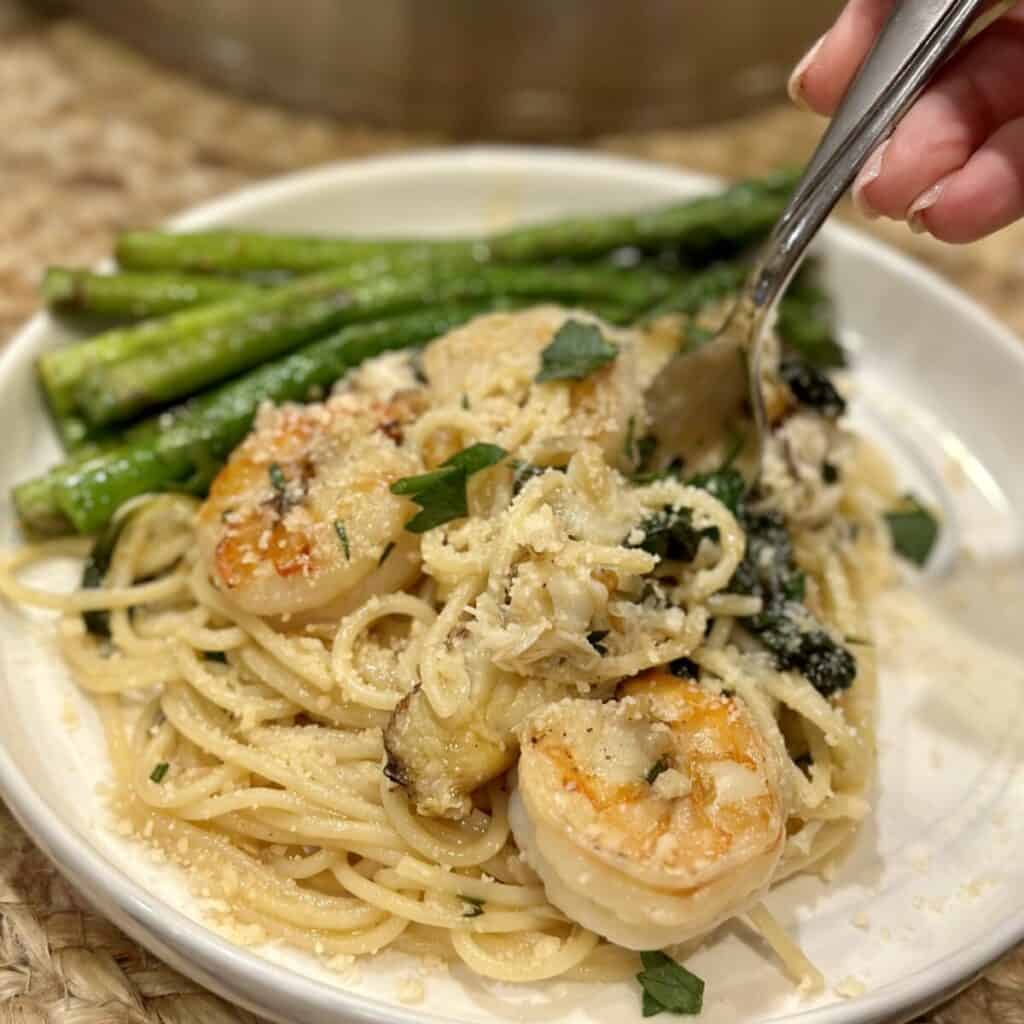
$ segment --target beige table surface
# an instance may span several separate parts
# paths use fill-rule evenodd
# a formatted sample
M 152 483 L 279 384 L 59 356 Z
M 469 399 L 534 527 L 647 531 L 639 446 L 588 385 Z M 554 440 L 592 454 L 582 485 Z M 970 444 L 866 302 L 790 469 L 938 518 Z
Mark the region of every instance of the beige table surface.
M 213 92 L 140 60 L 70 19 L 43 19 L 30 15 L 16 0 L 0 0 L 0 342 L 4 342 L 37 305 L 35 290 L 42 269 L 50 262 L 87 263 L 108 255 L 115 232 L 131 226 L 148 225 L 193 204 L 263 178 L 302 167 L 436 142 L 432 139 L 400 137 L 270 109 Z M 81 905 L 0 804 L 0 1024 L 119 1024 L 123 1022 L 233 1022 L 248 1018 L 179 977 Z M 597 140 L 596 148 L 728 175 L 752 173 L 795 160 L 810 150 L 822 125 L 814 117 L 779 108 L 740 123 L 705 131 Z M 933 265 L 1024 335 L 1024 226 L 972 247 L 947 248 L 891 223 L 871 226 L 871 230 Z M 924 1018 L 931 1024 L 1024 1024 L 1024 950 L 998 964 L 957 999 Z

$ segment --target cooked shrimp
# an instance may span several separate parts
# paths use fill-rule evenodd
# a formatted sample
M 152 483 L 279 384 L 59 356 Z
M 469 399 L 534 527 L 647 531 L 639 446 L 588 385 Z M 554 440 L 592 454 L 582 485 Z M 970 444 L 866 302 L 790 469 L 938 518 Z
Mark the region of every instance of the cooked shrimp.
M 210 575 L 228 598 L 246 611 L 262 615 L 279 615 L 316 610 L 318 616 L 335 618 L 379 590 L 392 593 L 407 584 L 419 569 L 418 541 L 402 527 L 416 509 L 408 500 L 391 494 L 390 485 L 399 478 L 422 471 L 420 457 L 401 446 L 403 429 L 420 411 L 420 398 L 416 392 L 402 392 L 385 401 L 365 394 L 341 394 L 324 403 L 263 408 L 252 431 L 218 475 L 199 514 L 198 542 Z
M 597 443 L 613 463 L 622 462 L 626 439 L 632 429 L 639 438 L 646 422 L 639 351 L 643 343 L 638 332 L 613 328 L 587 312 L 567 310 L 556 306 L 539 306 L 521 312 L 485 314 L 439 338 L 425 350 L 422 361 L 433 403 L 439 405 L 464 402 L 492 439 L 521 458 L 553 465 L 565 460 L 583 439 Z M 579 380 L 536 381 L 543 353 L 560 328 L 572 320 L 594 325 L 619 351 L 609 364 Z M 645 355 L 645 367 L 652 357 Z
M 567 699 L 534 713 L 520 731 L 521 753 L 510 818 L 517 843 L 543 881 L 550 901 L 573 919 L 622 946 L 635 949 L 662 948 L 697 936 L 749 906 L 770 882 L 785 842 L 785 800 L 780 787 L 780 767 L 743 704 L 658 669 L 641 675 L 621 689 L 618 702 Z

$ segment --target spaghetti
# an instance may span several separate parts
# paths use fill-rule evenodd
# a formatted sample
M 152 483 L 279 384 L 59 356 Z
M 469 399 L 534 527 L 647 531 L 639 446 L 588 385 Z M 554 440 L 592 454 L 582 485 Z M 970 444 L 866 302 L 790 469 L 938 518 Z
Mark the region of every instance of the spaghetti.
M 891 490 L 873 456 L 826 418 L 793 409 L 781 414 L 780 438 L 795 415 L 828 470 L 814 488 L 790 430 L 788 458 L 801 488 L 815 492 L 779 517 L 770 494 L 741 508 L 708 482 L 729 443 L 719 438 L 689 479 L 638 477 L 635 439 L 643 432 L 643 390 L 665 357 L 662 334 L 610 330 L 584 313 L 571 318 L 598 327 L 618 351 L 613 362 L 577 379 L 537 382 L 539 356 L 570 314 L 548 307 L 484 317 L 431 344 L 421 358 L 427 384 L 415 379 L 407 356 L 387 356 L 350 375 L 324 404 L 264 410 L 202 504 L 180 495 L 146 496 L 120 512 L 112 558 L 101 587 L 54 595 L 20 581 L 25 566 L 56 557 L 87 555 L 88 540 L 24 546 L 5 560 L 0 587 L 13 602 L 57 611 L 59 647 L 78 685 L 94 697 L 108 735 L 117 816 L 187 870 L 196 888 L 217 902 L 213 916 L 252 941 L 279 938 L 329 959 L 394 949 L 460 960 L 479 975 L 521 983 L 553 977 L 618 978 L 635 971 L 635 956 L 582 924 L 616 917 L 613 909 L 572 911 L 584 897 L 546 870 L 538 843 L 588 859 L 613 891 L 665 863 L 627 863 L 534 813 L 550 795 L 516 785 L 518 744 L 565 703 L 620 710 L 641 697 L 652 716 L 637 744 L 675 728 L 652 696 L 622 684 L 650 672 L 704 708 L 738 708 L 765 776 L 745 799 L 774 799 L 780 819 L 749 886 L 723 868 L 704 873 L 716 901 L 700 928 L 746 912 L 797 978 L 814 983 L 815 971 L 757 902 L 768 885 L 821 864 L 852 835 L 867 811 L 874 758 L 875 672 L 866 610 L 888 575 L 889 542 L 880 517 Z M 695 760 L 630 745 L 620 748 L 611 775 L 574 748 L 567 755 L 582 781 L 661 814 L 689 813 L 700 799 L 724 801 L 728 764 L 717 761 L 718 790 L 709 797 Z M 771 647 L 768 631 L 783 606 L 798 637 L 850 651 L 853 681 L 830 687 Z M 434 473 L 426 486 L 462 484 L 466 510 L 418 534 L 405 529 L 417 506 L 391 489 L 398 479 Z M 785 606 L 749 560 L 759 522 L 783 527 L 792 545 Z M 694 938 L 685 902 L 659 874 L 644 898 L 677 906 L 682 924 L 632 920 L 626 945 L 643 949 L 646 937 Z M 499 446 L 505 458 L 461 477 L 445 468 L 454 455 L 481 443 Z M 761 548 L 760 562 L 782 557 L 776 547 Z M 106 615 L 100 630 L 82 618 L 93 612 Z M 553 785 L 577 793 L 563 773 Z

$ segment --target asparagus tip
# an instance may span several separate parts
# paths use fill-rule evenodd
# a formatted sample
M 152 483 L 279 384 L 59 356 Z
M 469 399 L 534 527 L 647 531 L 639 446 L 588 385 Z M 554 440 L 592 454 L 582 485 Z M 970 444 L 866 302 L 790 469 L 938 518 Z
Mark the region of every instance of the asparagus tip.
M 12 489 L 12 500 L 23 532 L 32 537 L 51 537 L 73 532 L 71 523 L 57 504 L 53 483 L 45 478 L 36 478 L 17 485 Z
M 72 308 L 77 305 L 80 299 L 77 278 L 75 272 L 66 268 L 57 266 L 51 266 L 46 269 L 41 288 L 42 297 L 48 307 L 65 309 Z

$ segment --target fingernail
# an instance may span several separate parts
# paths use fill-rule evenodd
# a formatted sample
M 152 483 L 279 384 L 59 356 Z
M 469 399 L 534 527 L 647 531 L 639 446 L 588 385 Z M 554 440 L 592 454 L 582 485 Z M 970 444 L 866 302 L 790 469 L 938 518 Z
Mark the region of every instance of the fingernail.
M 924 222 L 923 216 L 926 211 L 936 204 L 944 190 L 947 179 L 943 178 L 916 198 L 907 210 L 907 223 L 911 231 L 916 234 L 926 233 L 928 229 Z
M 852 197 L 857 210 L 866 218 L 870 220 L 877 219 L 882 215 L 873 208 L 864 193 L 865 189 L 873 183 L 880 175 L 884 157 L 889 141 L 887 140 L 877 147 L 870 156 L 855 180 L 852 189 Z
M 799 61 L 792 72 L 787 84 L 788 95 L 794 104 L 805 110 L 811 109 L 805 99 L 803 91 L 803 79 L 808 69 L 813 62 L 821 47 L 827 34 L 827 32 L 819 38 Z

